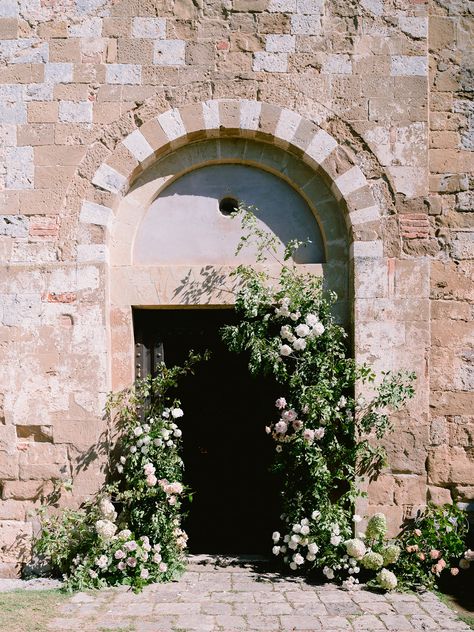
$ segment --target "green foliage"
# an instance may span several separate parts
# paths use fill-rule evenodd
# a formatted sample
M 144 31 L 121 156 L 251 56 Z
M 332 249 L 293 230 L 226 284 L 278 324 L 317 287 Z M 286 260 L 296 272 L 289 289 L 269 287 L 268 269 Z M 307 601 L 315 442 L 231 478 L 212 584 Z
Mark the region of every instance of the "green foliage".
M 256 248 L 258 262 L 277 261 L 282 270 L 276 280 L 267 272 L 242 265 L 235 270 L 241 287 L 236 298 L 236 310 L 240 317 L 239 324 L 223 328 L 222 337 L 231 351 L 248 354 L 250 373 L 271 375 L 281 387 L 281 397 L 276 403 L 280 418 L 268 423 L 267 430 L 276 444 L 274 469 L 279 475 L 282 516 L 283 542 L 279 531 L 274 534 L 274 553 L 293 569 L 311 571 L 322 568 L 328 578 L 344 568 L 340 561 L 343 542 L 351 534 L 353 503 L 359 493 L 355 476 L 375 475 L 385 462 L 385 453 L 379 445 L 373 444 L 390 429 L 389 412 L 401 407 L 413 394 L 414 375 L 402 372 L 383 375 L 372 399 L 367 402 L 355 392 L 365 384 L 375 383 L 375 376 L 368 366 L 357 366 L 351 356 L 346 331 L 333 318 L 332 312 L 336 297 L 334 293 L 323 291 L 322 280 L 309 273 L 301 272 L 292 261 L 292 255 L 301 242 L 291 242 L 286 248 L 283 261 L 278 261 L 277 239 L 260 228 L 254 214 L 245 209 L 239 209 L 244 233 L 238 250 L 250 243 Z M 317 548 L 318 554 L 310 553 Z
M 407 525 L 396 541 L 401 550 L 401 555 L 395 567 L 400 579 L 400 586 L 407 589 L 415 589 L 421 587 L 433 588 L 442 574 L 450 573 L 455 575 L 469 567 L 469 553 L 465 551 L 465 541 L 468 530 L 468 522 L 465 513 L 454 505 L 445 505 L 441 507 L 430 504 L 425 511 L 419 513 L 416 518 Z
M 65 509 L 61 514 L 51 515 L 46 506 L 40 510 L 42 530 L 35 544 L 36 551 L 48 558 L 53 568 L 63 574 L 69 590 L 79 590 L 124 584 L 139 590 L 149 582 L 169 580 L 182 570 L 187 536 L 181 528 L 182 509 L 180 500 L 186 492 L 181 482 L 183 465 L 180 453 L 181 431 L 176 422 L 183 414 L 178 401 L 167 395 L 170 389 L 175 388 L 181 376 L 193 371 L 193 367 L 201 358 L 191 353 L 184 367 L 166 368 L 163 363 L 155 376 L 136 381 L 132 387 L 109 397 L 107 410 L 120 434 L 113 453 L 109 455 L 110 479 L 97 496 L 77 510 Z

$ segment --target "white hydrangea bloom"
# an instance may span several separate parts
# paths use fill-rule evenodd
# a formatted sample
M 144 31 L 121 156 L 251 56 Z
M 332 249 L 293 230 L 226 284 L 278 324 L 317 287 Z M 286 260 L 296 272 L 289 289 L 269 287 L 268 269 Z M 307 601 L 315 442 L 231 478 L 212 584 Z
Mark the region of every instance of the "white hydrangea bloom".
M 355 538 L 348 540 L 344 543 L 346 548 L 347 553 L 355 560 L 359 560 L 365 555 L 366 551 L 366 547 L 363 541 L 359 539 Z
M 377 581 L 382 588 L 386 590 L 393 590 L 397 585 L 397 579 L 394 573 L 386 569 L 382 569 L 376 576 Z

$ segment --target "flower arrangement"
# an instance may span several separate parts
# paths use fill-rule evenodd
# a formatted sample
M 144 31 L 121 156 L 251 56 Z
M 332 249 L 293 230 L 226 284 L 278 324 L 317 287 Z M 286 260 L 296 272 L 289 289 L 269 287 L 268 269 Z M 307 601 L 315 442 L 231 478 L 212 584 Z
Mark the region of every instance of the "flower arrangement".
M 169 396 L 168 391 L 176 386 L 178 378 L 191 370 L 200 357 L 191 354 L 184 367 L 167 368 L 161 364 L 156 376 L 137 381 L 132 387 L 110 397 L 107 408 L 120 433 L 119 440 L 109 455 L 110 479 L 98 495 L 78 510 L 65 509 L 60 515 L 48 515 L 46 506 L 41 509 L 41 532 L 35 543 L 35 550 L 49 559 L 53 568 L 63 574 L 68 590 L 79 590 L 124 584 L 139 590 L 150 582 L 169 580 L 183 569 L 187 535 L 181 528 L 182 512 L 182 497 L 187 492 L 182 483 L 183 464 L 180 453 L 182 432 L 177 423 L 184 413 L 178 401 Z
M 414 375 L 405 373 L 383 374 L 370 402 L 355 393 L 361 384 L 374 383 L 376 377 L 367 365 L 357 366 L 351 357 L 345 329 L 335 321 L 331 311 L 337 296 L 323 291 L 321 279 L 300 271 L 289 260 L 301 242 L 291 241 L 286 249 L 278 278 L 271 278 L 269 273 L 250 266 L 239 266 L 236 271 L 241 286 L 236 298 L 236 310 L 241 318 L 238 324 L 224 328 L 222 336 L 231 351 L 248 354 L 251 374 L 270 374 L 281 387 L 281 395 L 275 403 L 276 417 L 266 423 L 265 430 L 275 444 L 275 466 L 282 507 L 281 523 L 273 535 L 273 552 L 290 570 L 306 573 L 322 572 L 327 579 L 356 576 L 362 563 L 368 568 L 379 570 L 388 564 L 389 556 L 384 559 L 380 551 L 365 550 L 365 542 L 353 540 L 353 505 L 359 493 L 356 477 L 377 473 L 385 462 L 385 452 L 372 439 L 381 437 L 390 429 L 389 412 L 401 407 L 413 393 Z M 277 257 L 277 240 L 260 228 L 253 213 L 240 209 L 244 234 L 241 246 L 252 241 L 257 247 L 257 261 L 265 261 L 268 256 Z M 381 573 L 380 582 L 388 586 L 387 573 Z M 378 517 L 369 522 L 376 530 Z M 344 551 L 346 541 L 351 553 Z

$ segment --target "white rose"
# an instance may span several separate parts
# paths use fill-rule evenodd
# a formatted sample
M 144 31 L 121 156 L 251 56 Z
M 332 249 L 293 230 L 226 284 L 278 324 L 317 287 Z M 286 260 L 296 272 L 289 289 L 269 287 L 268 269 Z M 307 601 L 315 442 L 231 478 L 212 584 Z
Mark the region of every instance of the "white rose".
M 318 322 L 313 326 L 311 334 L 317 337 L 323 334 L 325 330 L 325 329 L 322 323 Z
M 306 560 L 310 562 L 312 562 L 316 560 L 316 556 L 314 554 L 310 553 L 309 552 L 306 556 Z
M 151 440 L 149 436 L 147 435 L 145 436 L 144 436 L 142 441 L 144 446 L 149 444 Z
M 315 555 L 319 550 L 319 548 L 317 544 L 313 542 L 313 543 L 308 544 L 308 552 Z
M 298 543 L 301 541 L 301 536 L 298 534 L 293 534 L 290 539 L 290 541 Z
M 108 498 L 103 498 L 99 504 L 99 508 L 101 513 L 103 517 L 109 520 L 114 521 L 117 516 L 114 506 Z
M 137 450 L 136 446 L 131 446 L 129 450 L 131 451 L 129 452 L 133 454 L 137 452 Z
M 105 540 L 111 539 L 115 535 L 117 528 L 115 524 L 109 520 L 98 520 L 95 524 L 96 531 L 100 537 L 101 537 Z
M 313 511 L 311 516 L 313 520 L 317 520 L 320 516 L 321 515 L 320 511 L 316 510 L 314 511 Z
M 326 566 L 323 569 L 323 573 L 326 577 L 327 578 L 331 580 L 334 579 L 334 570 Z
M 96 558 L 95 562 L 98 567 L 102 569 L 106 568 L 108 564 L 108 559 L 106 555 L 102 555 L 98 558 Z
M 295 329 L 295 333 L 296 333 L 298 337 L 303 338 L 307 336 L 310 332 L 310 328 L 305 324 L 299 324 Z
M 289 565 L 291 570 L 297 570 L 297 564 L 295 562 L 291 562 Z
M 301 526 L 300 524 L 297 524 L 293 525 L 292 529 L 294 533 L 300 533 L 301 531 Z
M 297 417 L 297 413 L 292 409 L 289 410 L 284 412 L 283 411 L 282 417 L 285 421 L 289 422 L 293 422 Z
M 302 314 L 298 311 L 294 313 L 290 313 L 290 317 L 293 321 L 297 321 L 300 317 L 301 315 Z
M 137 426 L 133 431 L 134 435 L 137 437 L 139 437 L 142 433 L 143 435 L 143 430 L 141 426 Z
M 306 324 L 310 327 L 314 327 L 318 321 L 318 320 L 317 316 L 311 313 L 307 315 L 305 319 Z
M 291 550 L 296 550 L 298 547 L 298 542 L 296 542 L 292 540 L 290 540 L 290 542 L 288 544 L 288 548 L 293 549 Z
M 288 338 L 288 336 L 292 336 L 292 334 L 291 327 L 288 325 L 283 325 L 280 330 L 280 336 L 284 339 Z
M 279 541 L 280 537 L 281 537 L 279 532 L 278 531 L 274 531 L 272 535 L 272 539 L 275 543 Z
M 288 427 L 286 422 L 282 420 L 281 420 L 275 424 L 275 432 L 278 434 L 285 434 L 287 431 Z
M 301 528 L 301 531 L 300 531 L 302 535 L 308 535 L 310 531 L 309 527 L 307 525 L 303 525 Z
M 348 540 L 343 544 L 345 544 L 346 550 L 349 556 L 354 559 L 354 565 L 356 565 L 355 561 L 360 559 L 365 555 L 366 551 L 366 547 L 363 541 L 359 539 L 356 538 Z
M 143 426 L 143 430 L 146 434 L 147 433 L 150 431 L 150 426 L 148 424 L 144 424 Z
M 297 565 L 302 565 L 304 562 L 304 558 L 298 553 L 294 555 L 293 560 Z
M 279 555 L 280 551 L 280 546 L 274 546 L 272 549 L 272 553 L 275 555 Z
M 342 539 L 342 537 L 341 536 L 333 535 L 330 540 L 330 542 L 333 546 L 337 546 L 341 543 Z
M 175 429 L 173 433 L 174 437 L 179 438 L 182 436 L 182 431 L 179 429 Z
M 320 427 L 314 431 L 314 438 L 318 440 L 324 437 L 325 432 L 324 428 Z
M 182 417 L 184 414 L 183 410 L 179 408 L 173 408 L 171 412 L 172 417 L 176 419 Z
M 294 341 L 293 346 L 294 350 L 297 351 L 304 350 L 306 347 L 306 340 L 303 338 L 298 338 Z
M 159 447 L 163 445 L 163 443 L 162 439 L 156 438 L 153 442 L 156 447 Z
M 285 356 L 289 356 L 292 352 L 292 350 L 290 346 L 285 344 L 280 347 L 280 352 L 279 350 L 280 355 Z

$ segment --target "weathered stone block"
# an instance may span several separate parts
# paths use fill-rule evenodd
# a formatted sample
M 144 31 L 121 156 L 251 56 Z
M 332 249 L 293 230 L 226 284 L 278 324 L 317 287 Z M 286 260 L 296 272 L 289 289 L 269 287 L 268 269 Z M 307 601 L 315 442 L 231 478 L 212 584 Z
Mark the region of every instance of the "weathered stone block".
M 112 84 L 128 84 L 132 85 L 141 83 L 141 66 L 134 64 L 108 64 L 106 68 L 106 82 Z
M 19 472 L 20 480 L 24 481 L 31 480 L 48 480 L 52 478 L 66 479 L 70 477 L 70 467 L 66 445 L 55 445 L 47 443 L 30 443 L 24 444 L 24 448 L 20 455 Z
M 157 40 L 155 42 L 153 62 L 154 64 L 164 66 L 182 66 L 185 64 L 186 44 L 185 40 Z
M 163 18 L 135 17 L 132 21 L 132 37 L 139 38 L 164 39 L 166 35 L 166 20 Z

